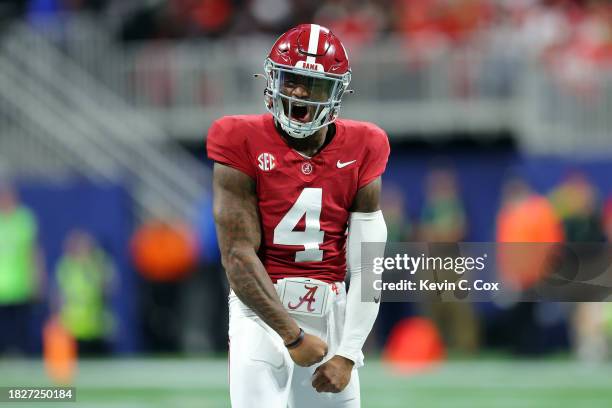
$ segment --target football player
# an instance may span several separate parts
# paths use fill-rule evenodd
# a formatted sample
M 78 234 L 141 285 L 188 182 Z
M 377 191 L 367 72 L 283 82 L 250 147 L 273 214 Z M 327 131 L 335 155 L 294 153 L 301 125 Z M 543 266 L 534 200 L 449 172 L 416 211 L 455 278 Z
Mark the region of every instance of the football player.
M 358 368 L 363 365 L 362 347 L 374 323 L 379 308 L 378 299 L 361 302 L 361 242 L 386 242 L 387 229 L 379 206 L 381 180 L 390 152 L 385 131 L 370 123 L 337 119 L 341 101 L 351 79 L 349 60 L 342 44 L 327 28 L 314 24 L 304 24 L 289 30 L 275 42 L 264 64 L 266 81 L 265 104 L 270 114 L 223 117 L 212 124 L 207 137 L 207 154 L 214 162 L 214 212 L 223 264 L 230 283 L 230 396 L 233 407 L 297 408 L 302 407 L 360 407 Z M 347 269 L 351 275 L 350 290 L 346 293 L 344 282 Z

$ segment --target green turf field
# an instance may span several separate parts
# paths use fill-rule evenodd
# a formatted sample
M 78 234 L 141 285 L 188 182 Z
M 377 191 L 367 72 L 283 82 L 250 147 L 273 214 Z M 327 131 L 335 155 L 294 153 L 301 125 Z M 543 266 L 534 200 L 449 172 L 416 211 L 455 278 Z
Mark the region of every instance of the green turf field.
M 362 406 L 379 408 L 404 407 L 425 407 L 482 408 L 500 407 L 515 408 L 546 407 L 556 408 L 573 407 L 585 408 L 612 407 L 612 365 L 583 365 L 568 361 L 479 361 L 449 362 L 428 373 L 408 376 L 393 375 L 380 363 L 371 360 L 360 372 L 362 388 Z M 131 359 L 111 361 L 85 361 L 80 363 L 79 374 L 76 382 L 78 402 L 61 406 L 94 407 L 229 407 L 227 384 L 227 367 L 225 359 L 194 359 Z M 49 385 L 40 362 L 0 359 L 0 386 Z M 22 408 L 35 405 L 20 403 L 11 405 Z M 60 406 L 59 404 L 40 403 L 34 406 Z M 8 403 L 0 403 L 0 408 L 9 407 Z

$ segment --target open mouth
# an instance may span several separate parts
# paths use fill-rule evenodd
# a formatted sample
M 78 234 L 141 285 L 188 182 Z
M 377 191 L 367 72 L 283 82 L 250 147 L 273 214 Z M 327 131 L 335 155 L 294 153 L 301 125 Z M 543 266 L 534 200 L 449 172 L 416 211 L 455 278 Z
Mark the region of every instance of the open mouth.
M 309 108 L 307 105 L 297 104 L 294 103 L 291 110 L 291 119 L 297 120 L 301 122 L 306 122 L 310 119 Z

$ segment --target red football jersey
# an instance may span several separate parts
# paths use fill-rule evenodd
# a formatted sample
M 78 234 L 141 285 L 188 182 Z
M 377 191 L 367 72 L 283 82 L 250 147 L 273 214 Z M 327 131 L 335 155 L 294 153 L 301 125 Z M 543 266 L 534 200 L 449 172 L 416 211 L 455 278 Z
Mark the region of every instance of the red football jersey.
M 262 238 L 259 256 L 273 282 L 286 277 L 307 277 L 329 282 L 343 281 L 346 273 L 346 233 L 349 211 L 358 190 L 384 173 L 389 153 L 388 138 L 384 131 L 370 123 L 338 119 L 336 123 L 336 134 L 329 144 L 311 158 L 307 158 L 288 146 L 276 129 L 271 114 L 224 117 L 214 122 L 208 133 L 207 142 L 208 158 L 241 171 L 255 180 L 262 230 Z

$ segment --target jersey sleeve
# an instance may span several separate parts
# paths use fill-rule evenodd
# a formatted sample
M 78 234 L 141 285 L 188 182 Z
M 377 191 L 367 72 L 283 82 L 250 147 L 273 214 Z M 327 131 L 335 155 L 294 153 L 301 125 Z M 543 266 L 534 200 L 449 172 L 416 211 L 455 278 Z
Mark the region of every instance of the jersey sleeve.
M 210 128 L 206 139 L 207 153 L 209 159 L 236 169 L 244 173 L 254 179 L 256 178 L 256 173 L 248 151 L 248 146 L 246 138 L 246 132 L 238 127 L 233 125 L 227 118 L 223 118 L 214 122 Z
M 360 168 L 359 173 L 359 183 L 358 188 L 362 188 L 383 174 L 387 164 L 390 151 L 390 148 L 387 134 L 381 129 L 377 127 L 372 127 L 367 136 L 366 148 L 363 164 Z

